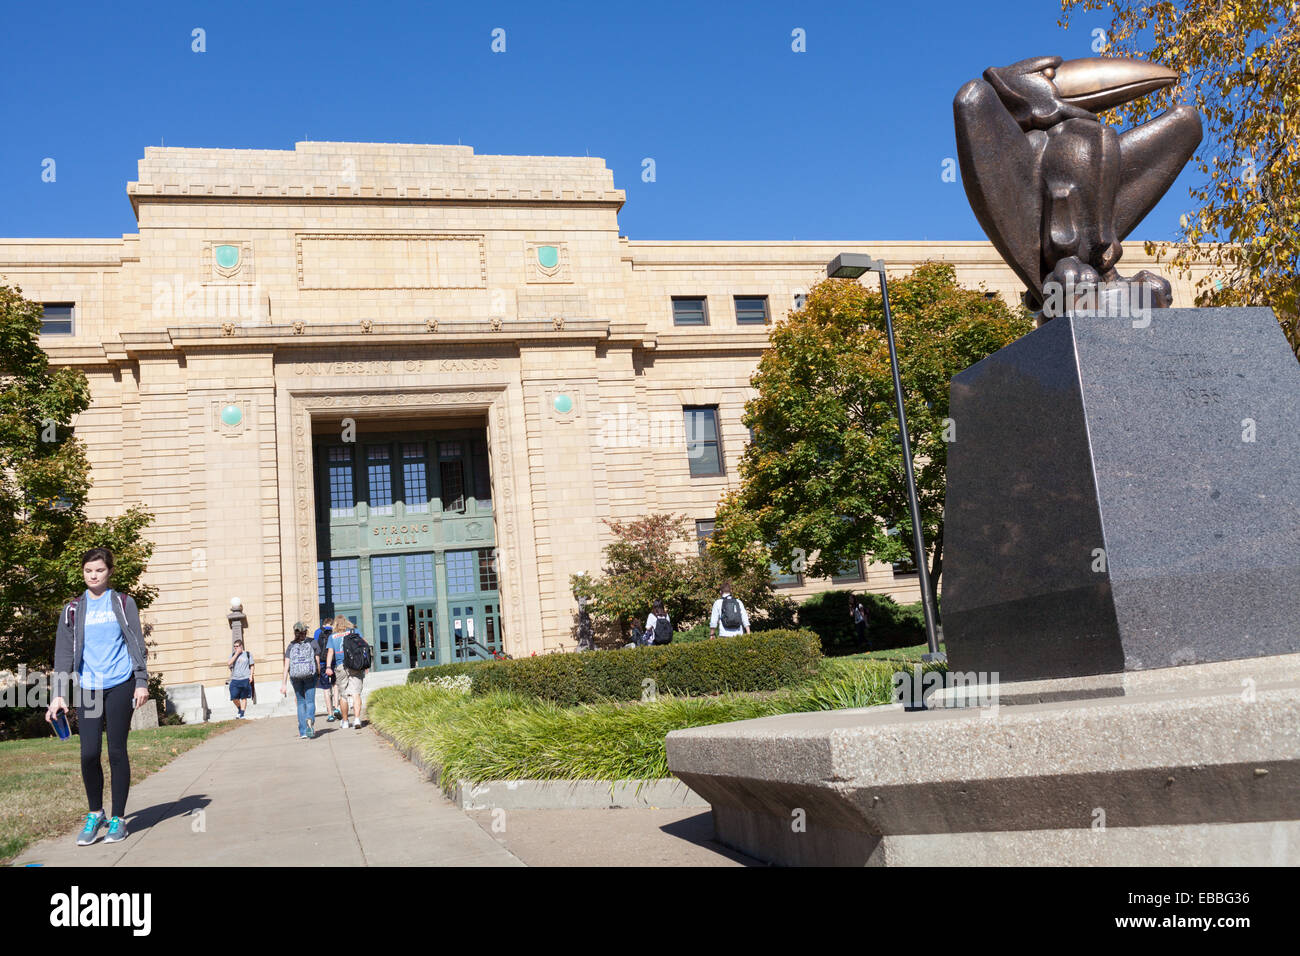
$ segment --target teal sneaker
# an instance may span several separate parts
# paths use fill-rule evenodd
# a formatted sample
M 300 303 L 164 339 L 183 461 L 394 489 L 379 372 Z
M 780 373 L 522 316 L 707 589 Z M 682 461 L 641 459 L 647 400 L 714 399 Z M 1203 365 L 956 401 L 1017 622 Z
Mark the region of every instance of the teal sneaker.
M 77 846 L 87 846 L 97 842 L 100 828 L 105 825 L 105 816 L 103 811 L 97 812 L 88 812 L 84 825 L 77 839 Z
M 315 728 L 309 727 L 306 732 L 306 736 L 309 740 L 315 736 L 314 729 Z
M 122 841 L 128 836 L 127 831 L 124 821 L 121 817 L 113 817 L 110 822 L 107 834 L 104 841 L 106 843 L 113 843 Z

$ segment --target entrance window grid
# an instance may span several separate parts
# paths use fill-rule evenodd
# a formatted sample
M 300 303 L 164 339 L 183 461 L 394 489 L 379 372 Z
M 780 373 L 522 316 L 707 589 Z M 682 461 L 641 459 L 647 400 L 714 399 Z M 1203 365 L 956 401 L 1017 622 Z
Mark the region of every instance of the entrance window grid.
M 478 554 L 479 576 L 479 590 L 484 591 L 494 591 L 498 589 L 498 581 L 495 566 L 493 549 L 479 549 Z
M 443 510 L 447 512 L 465 512 L 464 479 L 464 463 L 461 442 L 457 441 L 438 442 L 440 478 Z
M 482 439 L 475 439 L 472 443 L 472 466 L 474 478 L 474 496 L 479 509 L 491 509 L 491 492 L 490 475 L 486 442 Z
M 328 453 L 329 468 L 328 473 L 331 517 L 345 517 L 354 515 L 356 501 L 354 492 L 353 475 L 352 449 L 346 446 L 330 446 Z
M 390 460 L 390 451 L 387 445 L 378 445 L 367 448 L 367 473 L 369 492 L 369 503 L 371 515 L 393 515 L 392 471 Z
M 429 509 L 426 472 L 427 464 L 427 454 L 423 443 L 402 443 L 403 475 L 403 485 L 406 513 L 426 513 Z
M 399 600 L 403 595 L 401 568 L 402 555 L 376 556 L 371 558 L 372 596 L 375 601 Z
M 402 501 L 405 513 L 430 513 L 432 497 L 440 498 L 443 512 L 462 513 L 466 511 L 467 492 L 471 487 L 478 511 L 490 510 L 492 503 L 489 465 L 486 440 L 480 439 L 435 441 L 436 449 L 432 456 L 425 442 L 398 442 L 365 446 L 364 471 L 358 468 L 352 447 L 346 445 L 330 446 L 326 449 L 329 510 L 330 517 L 354 517 L 358 501 L 367 503 L 371 515 L 395 515 L 395 504 Z M 429 468 L 437 456 L 439 487 L 436 491 L 430 488 Z
M 472 593 L 475 589 L 475 551 L 448 551 L 445 556 L 447 588 L 449 593 Z
M 405 554 L 406 580 L 406 594 L 412 598 L 432 598 L 436 596 L 434 557 L 433 553 Z
M 356 603 L 360 601 L 359 576 L 359 562 L 357 558 L 340 558 L 317 562 L 318 580 L 318 603 L 325 605 Z

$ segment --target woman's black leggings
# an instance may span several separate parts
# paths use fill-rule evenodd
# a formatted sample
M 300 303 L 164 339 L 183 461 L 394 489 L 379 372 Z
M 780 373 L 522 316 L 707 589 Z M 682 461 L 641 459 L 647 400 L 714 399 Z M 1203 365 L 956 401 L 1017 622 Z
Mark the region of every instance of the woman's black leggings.
M 104 780 L 101 758 L 102 735 L 107 731 L 112 797 L 111 816 L 124 817 L 130 782 L 130 771 L 127 744 L 127 738 L 133 713 L 134 679 L 129 678 L 120 684 L 101 690 L 80 689 L 82 703 L 77 707 L 78 729 L 80 737 L 82 774 L 90 811 L 102 809 Z

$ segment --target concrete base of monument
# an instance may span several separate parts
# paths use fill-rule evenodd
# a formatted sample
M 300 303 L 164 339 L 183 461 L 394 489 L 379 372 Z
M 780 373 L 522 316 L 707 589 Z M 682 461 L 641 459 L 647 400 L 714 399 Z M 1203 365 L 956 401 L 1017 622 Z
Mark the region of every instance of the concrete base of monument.
M 666 740 L 672 773 L 711 804 L 717 840 L 768 863 L 798 865 L 1300 865 L 1300 654 L 1245 661 L 1186 666 L 1126 675 L 1116 691 L 1076 685 L 1103 682 L 1099 677 L 1035 682 L 1031 690 L 1003 684 L 994 704 L 905 711 L 901 705 L 790 715 L 673 731 Z

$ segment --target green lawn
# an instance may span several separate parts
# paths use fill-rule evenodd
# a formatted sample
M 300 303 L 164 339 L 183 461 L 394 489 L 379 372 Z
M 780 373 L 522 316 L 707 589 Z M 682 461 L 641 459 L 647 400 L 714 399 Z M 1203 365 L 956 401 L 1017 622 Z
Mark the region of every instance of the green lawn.
M 53 737 L 0 743 L 0 864 L 7 864 L 33 842 L 72 831 L 88 811 L 80 771 L 79 738 L 74 735 L 67 743 Z M 233 728 L 235 720 L 218 723 L 172 726 L 130 732 L 128 740 L 133 785 L 214 734 Z M 110 777 L 106 749 L 102 759 L 105 770 L 105 796 L 107 801 Z
M 859 653 L 833 658 L 837 660 L 879 660 L 913 662 L 919 663 L 923 654 L 928 653 L 928 644 L 920 644 L 909 647 Z M 941 641 L 939 647 L 940 651 L 946 653 L 944 645 Z
M 823 659 L 819 676 L 800 686 L 760 693 L 681 698 L 663 696 L 654 701 L 597 703 L 567 708 L 534 698 L 499 692 L 470 696 L 423 683 L 379 689 L 371 697 L 367 708 L 372 723 L 405 745 L 415 747 L 426 761 L 441 768 L 443 780 L 536 779 L 593 779 L 656 778 L 669 776 L 664 738 L 671 730 L 788 713 L 872 706 L 892 701 L 895 662 Z

